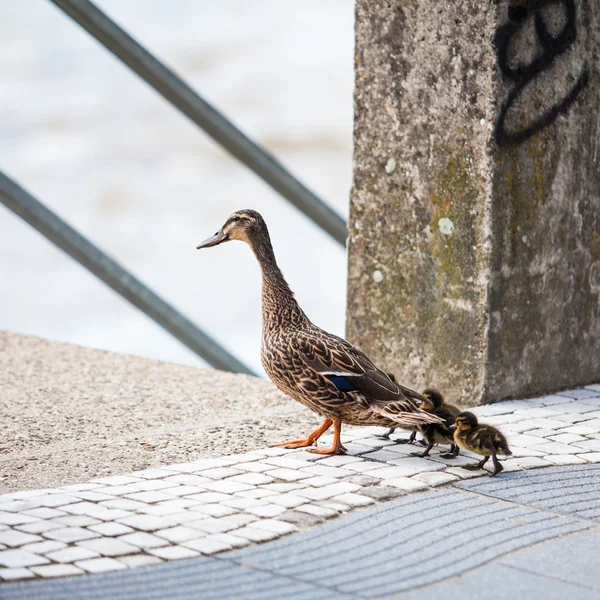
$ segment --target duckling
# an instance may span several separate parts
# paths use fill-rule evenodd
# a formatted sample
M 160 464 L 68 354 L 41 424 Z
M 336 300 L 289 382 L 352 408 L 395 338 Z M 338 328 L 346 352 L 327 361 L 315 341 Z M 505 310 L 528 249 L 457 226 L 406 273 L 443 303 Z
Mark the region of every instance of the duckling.
M 416 428 L 413 428 L 410 437 L 407 439 L 402 439 L 396 440 L 396 444 L 413 444 L 415 441 L 417 430 Z M 387 432 L 378 436 L 382 439 L 390 439 L 391 434 L 393 434 L 398 427 L 391 427 Z M 398 384 L 396 376 L 392 373 L 387 373 L 388 377 L 395 383 Z M 407 389 L 408 392 L 412 391 Z
M 483 468 L 491 455 L 493 461 L 494 469 L 491 475 L 494 476 L 502 471 L 503 467 L 497 459 L 497 454 L 511 456 L 512 454 L 505 437 L 500 431 L 491 425 L 483 424 L 479 424 L 476 416 L 470 412 L 462 412 L 455 418 L 456 428 L 454 435 L 454 441 L 459 447 L 476 453 L 486 457 L 476 465 L 467 465 L 462 468 L 470 470 L 475 470 Z
M 459 452 L 459 447 L 455 444 L 452 429 L 455 423 L 455 418 L 461 412 L 458 408 L 446 402 L 442 395 L 439 391 L 430 388 L 425 390 L 422 395 L 427 398 L 427 402 L 423 402 L 421 406 L 422 409 L 433 413 L 443 419 L 443 423 L 418 425 L 418 429 L 427 443 L 426 449 L 421 453 L 411 453 L 411 456 L 424 457 L 428 456 L 434 444 L 450 444 L 450 452 L 441 455 L 442 457 L 451 459 L 456 457 Z
M 342 454 L 347 451 L 341 442 L 342 422 L 350 425 L 412 428 L 420 424 L 442 422 L 441 418 L 420 408 L 420 402 L 426 399 L 416 392 L 395 383 L 363 353 L 345 340 L 321 329 L 312 323 L 297 302 L 277 263 L 266 224 L 262 216 L 256 211 L 244 209 L 231 214 L 219 231 L 199 245 L 197 249 L 212 247 L 235 239 L 248 244 L 258 260 L 262 274 L 262 335 L 261 360 L 267 375 L 281 391 L 306 406 L 324 419 L 322 425 L 304 439 L 289 441 L 278 445 L 290 449 L 316 445 L 317 440 L 333 425 L 334 431 L 333 445 L 329 448 L 316 448 L 308 450 L 318 454 Z

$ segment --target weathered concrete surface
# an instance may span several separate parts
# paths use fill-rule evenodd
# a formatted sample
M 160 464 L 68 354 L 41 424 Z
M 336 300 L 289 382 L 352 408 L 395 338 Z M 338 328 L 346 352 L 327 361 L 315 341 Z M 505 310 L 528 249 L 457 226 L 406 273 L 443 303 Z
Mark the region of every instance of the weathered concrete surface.
M 253 377 L 166 363 L 69 345 L 0 331 L 0 493 L 31 488 L 43 488 L 75 483 L 107 475 L 117 475 L 142 468 L 183 462 L 245 451 L 304 436 L 319 422 L 315 415 L 277 390 L 270 382 Z
M 454 401 L 477 403 L 533 395 L 600 380 L 600 170 L 598 90 L 599 13 L 590 2 L 531 0 L 528 14 L 522 2 L 504 2 L 465 0 L 451 3 L 423 0 L 392 3 L 381 0 L 356 0 L 355 170 L 350 215 L 348 338 L 412 386 L 437 385 Z

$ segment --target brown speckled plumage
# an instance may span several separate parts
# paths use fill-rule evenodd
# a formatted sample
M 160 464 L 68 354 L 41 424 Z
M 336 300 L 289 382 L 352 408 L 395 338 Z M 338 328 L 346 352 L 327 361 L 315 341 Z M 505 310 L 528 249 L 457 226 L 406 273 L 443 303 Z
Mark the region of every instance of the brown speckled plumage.
M 395 426 L 412 428 L 420 424 L 442 421 L 438 417 L 421 410 L 418 405 L 421 395 L 398 384 L 371 362 L 369 358 L 346 341 L 319 328 L 310 321 L 298 304 L 277 264 L 266 225 L 260 214 L 250 210 L 241 210 L 231 215 L 221 230 L 198 247 L 208 247 L 233 239 L 248 242 L 262 269 L 262 303 L 263 325 L 261 357 L 264 370 L 278 388 L 324 418 L 324 432 L 333 423 L 338 441 L 330 451 L 335 452 L 345 451 L 339 440 L 340 424 Z M 290 442 L 287 447 L 311 446 L 322 433 L 320 428 L 305 440 Z M 331 379 L 343 379 L 342 385 L 353 389 L 344 390 Z

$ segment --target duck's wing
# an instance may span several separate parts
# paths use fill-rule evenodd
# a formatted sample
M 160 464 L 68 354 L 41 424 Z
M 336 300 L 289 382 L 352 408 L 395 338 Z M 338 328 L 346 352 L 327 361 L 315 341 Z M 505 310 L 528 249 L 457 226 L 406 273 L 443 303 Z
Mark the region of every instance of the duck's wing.
M 421 400 L 425 400 L 422 395 L 397 383 L 386 373 L 374 365 L 372 361 L 362 352 L 343 339 L 328 333 L 319 331 L 318 333 L 305 333 L 299 337 L 300 344 L 298 349 L 305 364 L 318 373 L 331 381 L 339 390 L 349 392 L 358 392 L 365 397 L 367 402 L 392 402 L 403 401 L 417 409 Z

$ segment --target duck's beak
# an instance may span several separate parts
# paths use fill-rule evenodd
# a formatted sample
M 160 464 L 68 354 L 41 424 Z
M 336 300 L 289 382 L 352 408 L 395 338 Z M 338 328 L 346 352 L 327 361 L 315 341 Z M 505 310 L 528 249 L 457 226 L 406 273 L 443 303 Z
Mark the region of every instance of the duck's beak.
M 212 236 L 205 240 L 197 246 L 197 249 L 207 248 L 210 247 L 215 246 L 219 244 L 228 240 L 228 235 L 219 230 Z

